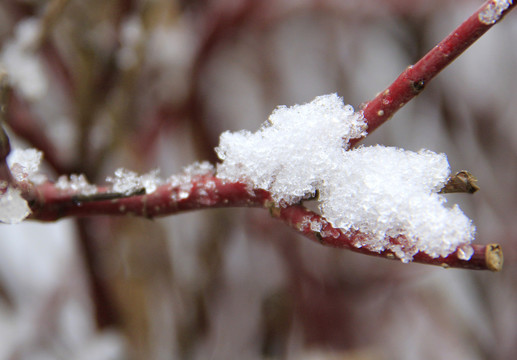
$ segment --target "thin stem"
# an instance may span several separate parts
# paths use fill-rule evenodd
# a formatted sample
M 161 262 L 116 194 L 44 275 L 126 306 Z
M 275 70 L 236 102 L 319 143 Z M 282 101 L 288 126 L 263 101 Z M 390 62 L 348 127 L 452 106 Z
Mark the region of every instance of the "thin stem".
M 191 182 L 177 185 L 166 184 L 159 187 L 153 193 L 133 196 L 121 196 L 121 194 L 109 192 L 106 187 L 98 187 L 98 193 L 88 196 L 56 188 L 53 183 L 46 183 L 31 189 L 25 196 L 31 206 L 32 213 L 30 218 L 47 221 L 54 221 L 64 217 L 77 216 L 108 215 L 132 215 L 150 218 L 169 215 L 185 211 L 210 208 L 233 207 L 260 207 L 271 197 L 266 190 L 251 190 L 247 184 L 226 182 L 212 175 L 194 177 Z
M 204 175 L 194 178 L 190 182 L 173 186 L 169 184 L 160 186 L 155 192 L 146 195 L 126 196 L 109 192 L 107 188 L 99 188 L 100 193 L 89 196 L 58 189 L 50 182 L 31 189 L 29 200 L 33 212 L 30 217 L 37 220 L 51 221 L 71 216 L 122 215 L 144 216 L 150 218 L 169 215 L 192 210 L 201 209 L 231 207 L 263 207 L 269 210 L 272 216 L 284 222 L 303 235 L 324 245 L 346 249 L 367 255 L 393 259 L 397 257 L 389 250 L 378 252 L 353 245 L 368 236 L 358 232 L 351 233 L 334 227 L 321 216 L 300 205 L 276 207 L 267 191 L 258 189 L 252 190 L 245 184 L 237 182 L 226 182 L 212 175 Z M 473 245 L 474 253 L 470 260 L 460 260 L 456 252 L 444 258 L 434 258 L 422 253 L 415 254 L 413 262 L 455 268 L 499 271 L 502 267 L 502 251 L 498 245 Z
M 7 163 L 7 157 L 9 154 L 11 149 L 9 139 L 3 127 L 5 119 L 6 106 L 7 88 L 7 75 L 0 63 L 0 180 L 3 184 L 0 184 L 0 193 L 3 194 L 8 184 L 15 182 L 13 178 Z
M 463 52 L 509 12 L 513 9 L 517 3 L 511 4 L 497 15 L 497 4 L 506 3 L 505 1 L 496 1 L 492 0 L 486 2 L 464 22 L 437 45 L 415 64 L 410 66 L 404 71 L 399 76 L 390 86 L 364 105 L 363 113 L 368 125 L 368 135 L 389 119 L 404 105 L 423 91 L 424 87 L 441 71 L 450 64 Z M 350 144 L 354 145 L 361 139 L 355 139 Z M 494 18 L 488 18 L 486 14 L 493 14 Z
M 367 235 L 357 232 L 348 232 L 335 228 L 321 216 L 309 210 L 302 206 L 292 206 L 284 208 L 273 207 L 270 212 L 272 216 L 281 220 L 308 238 L 323 245 L 345 249 L 366 255 L 380 257 L 390 259 L 397 259 L 394 253 L 389 250 L 384 250 L 380 252 L 373 251 L 366 248 L 357 246 Z M 458 251 L 451 254 L 446 257 L 441 257 L 433 258 L 424 253 L 418 253 L 414 256 L 413 261 L 418 263 L 441 266 L 445 268 L 459 268 L 475 270 L 482 270 L 501 271 L 503 263 L 503 255 L 501 247 L 495 243 L 488 245 L 472 245 L 474 252 L 472 256 L 469 260 L 461 260 L 458 256 Z

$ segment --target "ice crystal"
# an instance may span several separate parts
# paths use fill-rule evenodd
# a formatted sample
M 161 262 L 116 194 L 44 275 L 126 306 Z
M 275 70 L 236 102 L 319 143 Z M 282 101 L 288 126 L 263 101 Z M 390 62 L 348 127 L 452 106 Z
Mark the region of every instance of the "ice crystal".
M 145 189 L 145 193 L 148 194 L 154 192 L 161 183 L 161 181 L 158 177 L 159 170 L 155 170 L 143 175 L 139 175 L 135 172 L 122 168 L 120 168 L 115 171 L 114 177 L 107 177 L 106 181 L 113 183 L 112 189 L 114 192 L 118 192 L 126 195 L 130 195 L 143 189 Z
M 19 223 L 27 217 L 31 212 L 29 207 L 25 199 L 23 199 L 19 190 L 8 185 L 4 182 L 1 187 L 3 189 L 0 193 L 0 221 L 4 223 L 13 224 Z
M 42 184 L 47 178 L 43 175 L 38 173 L 39 168 L 43 155 L 41 151 L 30 148 L 28 149 L 13 149 L 7 159 L 13 177 L 18 181 L 30 181 L 36 184 Z
M 475 229 L 471 222 L 456 205 L 450 208 L 444 206 L 446 199 L 438 192 L 450 174 L 449 166 L 445 155 L 425 150 L 414 152 L 383 146 L 364 147 L 348 150 L 350 140 L 365 135 L 365 124 L 362 114 L 343 102 L 336 94 L 318 97 L 308 104 L 277 108 L 266 123 L 255 133 L 244 131 L 223 133 L 216 151 L 222 162 L 217 168 L 217 177 L 234 181 L 245 181 L 254 187 L 268 190 L 278 205 L 292 204 L 319 193 L 319 205 L 323 216 L 335 227 L 348 231 L 358 231 L 365 235 L 357 239 L 355 246 L 377 251 L 390 250 L 406 263 L 418 252 L 424 252 L 432 257 L 447 256 L 461 246 L 464 251 L 461 255 L 467 257 Z M 321 224 L 312 223 L 307 224 L 314 231 L 321 231 Z
M 212 164 L 208 162 L 197 162 L 184 168 L 180 174 L 171 176 L 167 181 L 172 187 L 177 187 L 177 191 L 172 194 L 172 198 L 177 201 L 178 200 L 182 200 L 188 198 L 193 187 L 192 181 L 196 179 L 203 176 L 210 175 L 214 174 L 215 170 Z M 207 182 L 205 186 L 208 190 L 216 186 L 213 182 Z M 201 190 L 207 194 L 206 190 L 200 189 Z M 199 200 L 202 201 L 203 197 Z
M 513 1 L 511 0 L 491 0 L 486 6 L 483 10 L 479 12 L 478 17 L 479 21 L 487 25 L 491 25 L 496 23 L 500 19 L 502 14 L 508 7 L 512 5 Z
M 59 177 L 55 184 L 55 188 L 65 191 L 70 191 L 82 195 L 92 195 L 97 193 L 97 186 L 90 184 L 84 174 L 71 174 L 70 177 L 63 175 Z

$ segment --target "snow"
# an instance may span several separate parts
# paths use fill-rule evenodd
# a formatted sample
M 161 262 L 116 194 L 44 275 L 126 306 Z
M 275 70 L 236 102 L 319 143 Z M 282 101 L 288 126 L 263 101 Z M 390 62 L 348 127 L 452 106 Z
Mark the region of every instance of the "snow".
M 349 140 L 365 135 L 365 123 L 361 115 L 354 112 L 351 106 L 344 106 L 338 96 L 334 94 L 317 98 L 307 105 L 296 105 L 290 108 L 278 107 L 255 134 L 244 130 L 233 133 L 227 131 L 222 134 L 216 151 L 220 159 L 224 161 L 217 169 L 218 176 L 232 181 L 247 180 L 255 187 L 269 190 L 274 200 L 280 203 L 292 204 L 306 197 L 314 195 L 316 190 L 320 187 L 329 168 L 336 167 L 342 155 L 342 148 L 348 144 Z
M 33 52 L 40 32 L 41 25 L 38 19 L 30 18 L 19 22 L 16 27 L 14 37 L 5 44 L 0 55 L 0 60 L 4 65 L 8 74 L 10 83 L 25 97 L 30 100 L 35 100 L 39 99 L 45 95 L 48 85 L 48 83 L 40 57 Z
M 159 170 L 155 170 L 143 175 L 139 175 L 135 172 L 122 168 L 120 168 L 115 171 L 114 177 L 107 177 L 106 181 L 113 183 L 112 189 L 114 192 L 118 192 L 126 195 L 130 195 L 143 189 L 145 189 L 145 193 L 148 194 L 154 192 L 161 183 L 161 181 L 158 177 Z
M 39 168 L 43 155 L 41 151 L 32 148 L 24 149 L 20 149 L 14 148 L 8 156 L 7 161 L 13 176 L 17 181 L 30 181 L 37 185 L 43 183 L 47 178 L 43 175 L 38 173 Z
M 446 198 L 438 193 L 450 174 L 449 166 L 445 155 L 426 150 L 413 152 L 391 147 L 376 146 L 348 149 L 350 140 L 364 136 L 366 127 L 362 114 L 343 102 L 336 94 L 318 97 L 308 104 L 277 108 L 257 132 L 242 131 L 222 133 L 216 152 L 223 162 L 217 166 L 217 176 L 231 181 L 244 181 L 254 187 L 268 190 L 279 206 L 289 205 L 318 194 L 319 206 L 323 216 L 335 227 L 348 231 L 359 231 L 366 235 L 357 239 L 355 246 L 377 251 L 390 250 L 404 262 L 410 261 L 417 252 L 423 252 L 432 257 L 447 256 L 461 247 L 460 257 L 470 258 L 473 249 L 469 245 L 474 236 L 475 228 L 458 206 L 445 207 Z M 322 225 L 310 223 L 311 230 L 319 231 Z
M 90 184 L 84 174 L 72 174 L 68 177 L 64 175 L 59 177 L 55 184 L 55 188 L 65 191 L 70 191 L 77 194 L 84 195 L 91 195 L 97 193 L 97 186 Z
M 6 190 L 0 196 L 0 221 L 4 223 L 13 224 L 19 223 L 27 217 L 31 212 L 29 207 L 25 199 L 23 199 L 19 190 L 8 185 L 4 182 L 1 187 Z
M 204 161 L 205 162 L 197 162 L 188 166 L 184 167 L 182 171 L 179 175 L 174 175 L 168 178 L 167 181 L 172 187 L 177 187 L 178 191 L 172 193 L 172 198 L 176 201 L 185 199 L 189 197 L 193 186 L 193 181 L 197 178 L 208 175 L 213 175 L 215 171 L 214 166 L 208 162 Z M 208 188 L 216 186 L 212 183 L 208 183 L 204 185 Z M 200 201 L 202 201 L 204 197 L 200 197 Z
M 512 0 L 491 0 L 483 10 L 479 12 L 478 17 L 479 21 L 487 25 L 491 25 L 496 23 L 500 19 L 502 14 L 513 2 Z

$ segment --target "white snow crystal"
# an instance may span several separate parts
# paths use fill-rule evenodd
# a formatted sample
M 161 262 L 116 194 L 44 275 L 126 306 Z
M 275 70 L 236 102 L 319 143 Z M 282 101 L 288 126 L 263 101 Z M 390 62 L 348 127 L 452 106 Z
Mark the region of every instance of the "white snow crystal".
M 479 12 L 478 17 L 479 21 L 487 25 L 495 24 L 500 18 L 502 14 L 513 2 L 512 0 L 491 0 L 483 10 Z
M 6 190 L 0 196 L 0 221 L 4 223 L 13 224 L 19 223 L 27 217 L 31 212 L 29 207 L 25 199 L 23 199 L 19 190 L 10 186 L 6 187 L 5 182 L 1 187 Z
M 42 184 L 47 178 L 43 175 L 38 173 L 39 167 L 43 156 L 42 152 L 36 149 L 30 148 L 28 149 L 13 149 L 7 159 L 9 167 L 14 178 L 18 181 L 26 181 L 28 180 L 36 184 Z
M 64 175 L 60 176 L 54 186 L 58 189 L 66 191 L 71 191 L 78 194 L 85 195 L 91 195 L 97 193 L 97 186 L 90 184 L 84 174 L 71 174 L 70 177 Z
M 8 41 L 4 46 L 0 55 L 0 60 L 4 65 L 7 71 L 11 84 L 23 94 L 28 100 L 35 100 L 39 99 L 45 94 L 48 84 L 44 69 L 40 57 L 34 51 L 33 47 L 35 46 L 41 27 L 40 21 L 33 18 L 29 18 L 18 23 L 15 31 L 14 38 Z
M 223 133 L 216 151 L 223 162 L 217 166 L 217 176 L 224 179 L 247 182 L 254 187 L 268 190 L 279 205 L 293 204 L 318 192 L 320 208 L 323 216 L 335 227 L 348 231 L 359 231 L 365 235 L 354 245 L 376 251 L 390 250 L 405 262 L 410 261 L 419 250 L 433 257 L 446 256 L 462 247 L 462 256 L 470 258 L 471 252 L 470 243 L 473 238 L 475 229 L 471 222 L 456 205 L 451 208 L 444 207 L 446 199 L 438 193 L 451 172 L 445 155 L 423 150 L 417 153 L 396 148 L 379 146 L 355 148 L 347 151 L 350 140 L 365 135 L 365 124 L 362 114 L 345 105 L 337 95 L 333 94 L 318 97 L 308 104 L 277 108 L 266 123 L 255 133 L 244 131 Z M 311 224 L 311 230 L 319 231 L 317 224 Z
M 224 161 L 217 169 L 218 176 L 234 181 L 243 180 L 250 182 L 255 187 L 269 190 L 274 200 L 291 204 L 313 194 L 322 186 L 329 169 L 336 167 L 342 155 L 342 150 L 348 143 L 350 139 L 358 138 L 364 135 L 366 126 L 362 115 L 354 112 L 352 107 L 344 104 L 336 94 L 318 97 L 310 103 L 303 105 L 296 105 L 290 108 L 283 106 L 277 108 L 259 130 L 255 134 L 245 130 L 233 133 L 227 131 L 222 134 L 216 151 L 220 159 Z
M 176 201 L 181 200 L 188 198 L 193 187 L 193 183 L 192 183 L 195 178 L 214 174 L 215 170 L 212 164 L 206 162 L 197 162 L 184 168 L 180 174 L 171 176 L 167 181 L 170 185 L 174 187 L 178 187 L 178 192 L 172 194 L 172 198 Z M 208 183 L 205 185 L 209 188 L 216 185 L 212 183 Z
M 143 175 L 139 175 L 135 172 L 122 168 L 120 168 L 115 171 L 115 177 L 107 177 L 106 181 L 111 182 L 113 191 L 129 195 L 140 190 L 144 187 L 146 194 L 154 192 L 161 183 L 161 181 L 158 177 L 159 170 L 155 170 Z

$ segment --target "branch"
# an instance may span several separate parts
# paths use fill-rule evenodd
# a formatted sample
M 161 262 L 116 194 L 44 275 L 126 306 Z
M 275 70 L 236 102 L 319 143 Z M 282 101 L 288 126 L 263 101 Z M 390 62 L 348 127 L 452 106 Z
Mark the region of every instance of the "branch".
M 13 178 L 7 163 L 7 157 L 9 154 L 11 149 L 9 139 L 4 129 L 3 125 L 5 121 L 6 101 L 8 84 L 7 86 L 7 75 L 0 63 L 0 183 L 0 194 L 3 194 L 6 189 L 7 185 L 14 182 Z
M 366 255 L 380 257 L 390 259 L 398 259 L 395 254 L 388 250 L 378 252 L 370 250 L 364 247 L 356 246 L 364 239 L 366 235 L 358 232 L 346 232 L 335 228 L 322 217 L 302 206 L 290 206 L 285 208 L 271 207 L 270 212 L 272 216 L 281 220 L 286 223 L 292 228 L 301 233 L 308 238 L 323 245 L 345 249 Z M 458 256 L 458 250 L 446 257 L 433 258 L 423 253 L 418 253 L 414 256 L 413 261 L 418 263 L 441 266 L 445 268 L 458 268 L 476 270 L 482 270 L 501 271 L 503 263 L 503 255 L 501 247 L 495 243 L 488 245 L 471 245 L 474 251 L 472 257 L 468 260 L 461 260 Z
M 390 86 L 364 105 L 363 113 L 368 125 L 368 135 L 393 116 L 404 105 L 423 91 L 424 87 L 441 71 L 450 64 L 463 52 L 509 12 L 513 9 L 517 2 L 513 4 L 506 0 L 492 0 L 486 2 L 464 22 L 415 64 L 410 66 L 404 71 L 399 76 Z M 350 141 L 353 147 L 360 139 Z
M 228 207 L 264 207 L 270 210 L 271 215 L 290 225 L 294 229 L 313 240 L 325 245 L 347 249 L 364 254 L 392 259 L 396 258 L 395 254 L 387 250 L 376 252 L 363 247 L 355 246 L 367 235 L 356 232 L 347 232 L 332 227 L 324 218 L 300 205 L 296 205 L 278 208 L 274 205 L 267 190 L 251 189 L 246 184 L 226 182 L 210 174 L 196 176 L 181 184 L 164 184 L 151 194 L 131 194 L 127 195 L 110 192 L 108 188 L 98 187 L 95 194 L 87 195 L 59 189 L 51 182 L 25 190 L 24 195 L 32 209 L 31 219 L 51 221 L 70 216 L 113 215 L 124 215 L 128 214 L 150 218 L 198 209 Z M 515 6 L 507 1 L 494 1 L 487 2 L 459 27 L 413 66 L 407 69 L 384 91 L 364 106 L 363 111 L 370 133 L 387 120 L 402 106 L 422 91 L 425 85 L 469 46 Z M 413 261 L 427 264 L 469 269 L 487 269 L 498 272 L 502 267 L 503 260 L 502 251 L 499 245 L 472 245 L 474 253 L 470 260 L 461 260 L 458 256 L 460 250 L 444 258 L 433 258 L 422 253 L 415 254 Z M 465 172 L 461 172 L 451 177 L 442 192 L 474 192 L 477 188 L 474 177 Z
M 324 245 L 346 249 L 363 254 L 391 259 L 397 259 L 391 251 L 376 252 L 368 249 L 354 246 L 367 235 L 357 232 L 353 233 L 334 228 L 324 218 L 300 205 L 276 208 L 267 191 L 258 189 L 252 190 L 247 184 L 227 182 L 212 175 L 203 175 L 193 178 L 191 182 L 176 185 L 166 184 L 159 187 L 151 194 L 125 196 L 124 194 L 110 192 L 107 188 L 99 187 L 96 194 L 84 195 L 58 189 L 54 184 L 48 183 L 35 187 L 26 195 L 32 210 L 31 219 L 51 221 L 66 217 L 77 216 L 116 215 L 132 215 L 150 218 L 169 215 L 192 210 L 213 208 L 236 207 L 263 207 L 269 210 L 272 216 L 284 222 L 303 235 Z M 502 251 L 499 245 L 473 245 L 474 253 L 471 259 L 467 261 L 459 259 L 456 252 L 445 258 L 434 258 L 418 252 L 414 257 L 414 262 L 445 267 L 497 271 L 501 270 L 503 260 Z
M 64 217 L 102 215 L 131 215 L 151 218 L 173 214 L 191 210 L 230 207 L 262 207 L 266 201 L 270 200 L 270 196 L 267 191 L 259 189 L 254 190 L 244 183 L 233 183 L 222 180 L 212 175 L 201 175 L 192 178 L 190 182 L 175 185 L 167 184 L 160 186 L 151 194 L 127 195 L 111 192 L 105 187 L 98 187 L 98 192 L 91 195 L 80 194 L 58 188 L 50 182 L 34 187 L 24 194 L 31 207 L 32 213 L 28 218 L 46 221 L 54 221 Z

